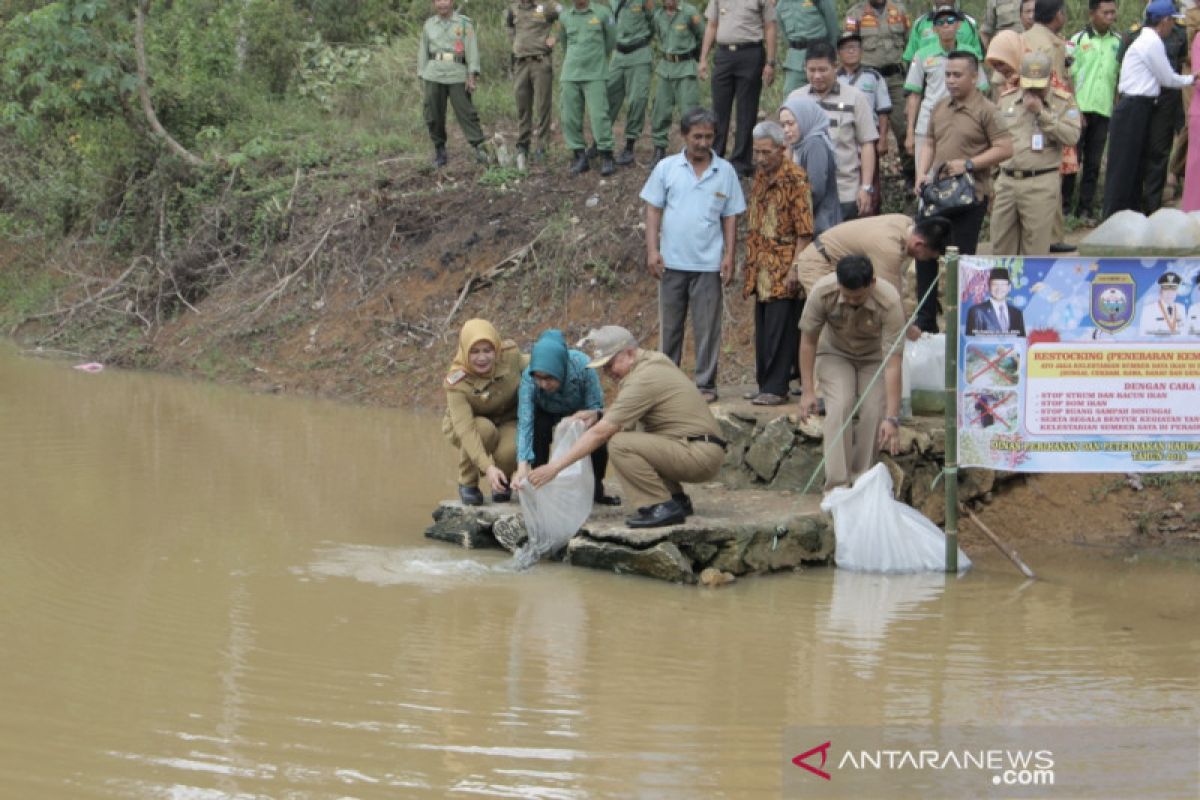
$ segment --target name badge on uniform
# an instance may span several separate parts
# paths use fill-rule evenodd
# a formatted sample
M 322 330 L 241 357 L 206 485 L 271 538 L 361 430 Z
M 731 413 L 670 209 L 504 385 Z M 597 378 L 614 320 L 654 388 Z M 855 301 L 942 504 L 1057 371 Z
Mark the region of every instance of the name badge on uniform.
M 1032 134 L 1031 141 L 1031 149 L 1035 152 L 1041 152 L 1044 148 L 1044 134 L 1040 131 L 1036 131 Z

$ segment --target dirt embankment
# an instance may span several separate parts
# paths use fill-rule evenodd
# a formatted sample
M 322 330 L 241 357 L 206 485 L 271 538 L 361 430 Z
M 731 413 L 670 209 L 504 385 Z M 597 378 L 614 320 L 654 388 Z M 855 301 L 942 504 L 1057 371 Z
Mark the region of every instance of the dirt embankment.
M 643 342 L 654 343 L 658 335 L 656 286 L 645 270 L 639 191 L 646 175 L 645 163 L 621 170 L 609 180 L 594 172 L 572 179 L 558 160 L 523 177 L 497 170 L 485 174 L 460 157 L 441 173 L 399 158 L 371 166 L 369 180 L 317 183 L 298 174 L 264 257 L 253 257 L 218 231 L 191 258 L 190 272 L 161 276 L 151 303 L 144 288 L 105 290 L 137 267 L 77 259 L 58 307 L 78 309 L 31 320 L 15 329 L 19 338 L 99 360 L 245 385 L 257 391 L 313 394 L 373 405 L 438 407 L 441 378 L 453 352 L 460 323 L 473 316 L 491 319 L 504 335 L 527 346 L 546 327 L 561 327 L 570 341 L 608 321 L 628 326 Z M 979 509 L 983 520 L 1021 547 L 1045 542 L 1200 549 L 1200 483 L 1184 475 L 1148 480 L 1141 491 L 1114 475 L 1044 475 L 1009 482 Z M 727 293 L 720 374 L 724 384 L 749 384 L 753 375 L 753 310 L 736 281 Z M 156 266 L 148 261 L 137 269 L 148 276 Z

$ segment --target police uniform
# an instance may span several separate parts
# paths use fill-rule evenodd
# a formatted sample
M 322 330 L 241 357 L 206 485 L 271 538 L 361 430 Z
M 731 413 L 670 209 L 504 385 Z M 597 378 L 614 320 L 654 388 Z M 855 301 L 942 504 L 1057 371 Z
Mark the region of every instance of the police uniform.
M 453 13 L 447 19 L 435 15 L 426 20 L 421 33 L 418 56 L 418 73 L 423 82 L 424 94 L 424 119 L 437 154 L 435 162 L 439 167 L 445 163 L 446 125 L 446 105 L 449 101 L 465 137 L 472 147 L 478 148 L 484 139 L 478 115 L 465 86 L 468 74 L 477 75 L 481 72 L 477 38 L 471 20 L 464 15 Z
M 858 191 L 862 188 L 860 148 L 862 144 L 876 142 L 879 137 L 872 101 L 858 89 L 835 80 L 827 93 L 822 96 L 815 95 L 810 84 L 796 90 L 792 95 L 807 96 L 817 101 L 829 119 L 829 134 L 832 139 L 837 170 L 838 196 L 844 220 L 858 217 L 857 204 Z
M 528 153 L 536 129 L 537 150 L 542 151 L 548 146 L 550 133 L 553 80 L 552 50 L 546 43 L 551 36 L 553 25 L 562 10 L 561 4 L 527 0 L 518 0 L 509 6 L 506 16 L 505 25 L 512 44 L 513 74 L 518 120 L 517 150 Z
M 819 280 L 808 297 L 800 322 L 802 336 L 817 337 L 815 378 L 825 405 L 823 425 L 825 464 L 825 490 L 849 485 L 872 466 L 876 459 L 879 427 L 885 416 L 886 381 L 882 375 L 867 389 L 883 362 L 884 351 L 901 337 L 905 321 L 899 293 L 887 282 L 875 281 L 867 300 L 857 308 L 842 301 L 836 275 L 830 274 Z M 864 391 L 867 395 L 858 409 L 856 421 L 834 442 Z
M 695 54 L 702 42 L 705 24 L 697 9 L 689 3 L 683 2 L 672 12 L 661 6 L 653 14 L 653 31 L 658 43 L 660 54 L 655 70 L 657 80 L 652 115 L 652 142 L 656 149 L 656 158 L 661 158 L 668 144 L 673 116 L 677 112 L 681 115 L 688 110 L 699 105 L 699 87 L 697 79 Z
M 724 447 L 720 436 L 721 430 L 709 407 L 689 377 L 661 352 L 638 349 L 634 363 L 620 383 L 617 396 L 603 418 L 620 429 L 608 442 L 609 465 L 619 478 L 630 506 L 637 508 L 662 503 L 683 492 L 681 482 L 696 483 L 714 479 L 724 460 Z
M 887 135 L 886 123 L 893 111 L 890 95 L 885 80 L 876 69 L 860 65 L 854 73 L 850 73 L 843 68 L 838 68 L 837 79 L 840 83 L 854 87 L 868 97 L 872 104 L 880 139 L 877 139 L 875 168 L 873 174 L 872 186 L 873 194 L 870 215 L 879 214 L 882 201 L 882 165 L 878 141 L 884 140 Z M 861 46 L 861 38 L 856 34 L 846 34 L 839 39 L 839 46 L 845 42 L 848 37 L 858 37 Z
M 710 0 L 704 12 L 707 21 L 716 25 L 715 45 L 716 51 L 713 60 L 711 87 L 713 110 L 717 118 L 714 153 L 725 158 L 728 135 L 731 127 L 736 128 L 734 143 L 728 159 L 741 174 L 752 173 L 752 132 L 757 120 L 759 102 L 763 86 L 762 76 L 768 57 L 763 44 L 766 25 L 776 23 L 775 0 Z M 737 104 L 736 119 L 732 119 L 735 100 Z
M 807 83 L 805 64 L 807 48 L 811 42 L 825 41 L 834 46 L 838 30 L 837 13 L 832 0 L 778 0 L 776 7 L 779 46 L 786 55 L 781 59 L 784 72 L 784 96 Z
M 565 144 L 579 156 L 585 147 L 583 136 L 583 114 L 586 106 L 596 147 L 600 152 L 612 154 L 613 146 L 612 128 L 607 99 L 607 62 L 615 44 L 615 22 L 607 6 L 591 2 L 581 10 L 573 6 L 564 10 L 558 21 L 562 42 L 566 50 L 560 80 L 560 121 Z
M 1024 34 L 1024 28 L 1020 15 L 1021 0 L 987 0 L 985 12 L 980 28 L 980 33 L 989 40 L 1001 31 L 1008 30 L 1020 34 Z
M 901 3 L 889 0 L 878 6 L 868 0 L 863 0 L 850 8 L 845 19 L 844 31 L 859 34 L 862 38 L 862 65 L 877 70 L 884 78 L 894 112 L 889 119 L 891 129 L 896 140 L 899 152 L 904 153 L 904 143 L 906 131 L 906 121 L 901 111 L 905 105 L 903 54 L 910 28 L 910 22 L 905 7 Z M 907 170 L 911 171 L 911 157 L 906 158 L 910 164 Z
M 643 130 L 649 99 L 652 68 L 651 43 L 652 35 L 651 18 L 654 8 L 652 0 L 617 0 L 615 51 L 608 66 L 607 94 L 610 117 L 614 123 L 624 102 L 628 98 L 628 107 L 624 131 L 625 151 L 616 163 L 627 164 L 633 161 L 633 145 Z
M 1047 256 L 1053 238 L 1056 209 L 1061 210 L 1061 179 L 1059 175 L 1063 146 L 1076 144 L 1081 133 L 1081 116 L 1071 94 L 1063 90 L 1047 86 L 1043 96 L 1043 108 L 1036 116 L 1024 107 L 1025 88 L 1011 89 L 1002 96 L 999 108 L 1001 120 L 1013 137 L 1013 156 L 1002 164 L 996 181 L 991 223 L 991 252 L 995 255 Z M 1048 82 L 1049 59 L 1027 53 L 1022 64 L 1022 84 Z
M 1163 289 L 1178 290 L 1182 283 L 1182 277 L 1176 273 L 1168 271 L 1158 277 L 1159 297 L 1150 300 L 1142 305 L 1139 318 L 1139 334 L 1150 336 L 1170 336 L 1184 334 L 1187 323 L 1186 311 L 1183 305 L 1176 301 L 1164 303 L 1162 297 Z
M 491 465 L 511 476 L 517 465 L 516 446 L 518 407 L 518 394 L 522 373 L 528 362 L 528 356 L 521 354 L 514 342 L 505 341 L 497 355 L 494 369 L 489 376 L 479 376 L 462 369 L 452 370 L 445 379 L 447 410 L 442 421 L 442 432 L 460 454 L 458 484 L 464 487 L 476 487 L 481 477 Z

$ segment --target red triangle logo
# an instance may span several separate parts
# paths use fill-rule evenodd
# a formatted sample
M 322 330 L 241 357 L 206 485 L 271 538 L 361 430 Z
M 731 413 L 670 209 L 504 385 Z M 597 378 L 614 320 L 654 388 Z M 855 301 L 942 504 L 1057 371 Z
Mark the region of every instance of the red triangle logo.
M 831 775 L 822 769 L 825 766 L 827 758 L 827 752 L 831 745 L 830 740 L 796 756 L 792 759 L 792 763 L 826 780 L 831 780 Z M 818 753 L 820 753 L 820 764 L 818 768 L 804 761 L 806 759 Z

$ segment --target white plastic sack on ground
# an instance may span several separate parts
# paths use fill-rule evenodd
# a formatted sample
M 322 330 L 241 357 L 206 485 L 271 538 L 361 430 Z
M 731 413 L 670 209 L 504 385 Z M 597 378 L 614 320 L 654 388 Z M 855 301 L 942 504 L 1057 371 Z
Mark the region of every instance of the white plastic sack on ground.
M 1146 252 L 1152 252 L 1154 244 L 1150 231 L 1149 220 L 1138 211 L 1124 210 L 1113 214 L 1081 241 L 1079 251 L 1081 255 L 1096 256 L 1114 256 L 1127 255 L 1142 249 L 1151 248 Z
M 905 340 L 903 359 L 903 376 L 906 380 L 910 390 L 942 391 L 945 387 L 945 333 L 933 334 L 923 333 L 917 341 Z
M 833 514 L 836 538 L 835 562 L 839 568 L 868 572 L 905 573 L 945 570 L 945 537 L 942 531 L 915 509 L 893 499 L 893 483 L 884 464 L 877 464 L 859 478 L 851 489 L 839 488 L 832 490 L 822 502 L 821 508 Z M 959 548 L 958 567 L 961 572 L 970 568 L 971 562 Z
M 528 539 L 515 555 L 516 562 L 529 566 L 545 555 L 564 546 L 578 531 L 591 513 L 593 501 L 594 481 L 590 457 L 584 457 L 560 472 L 552 481 L 538 488 L 526 484 L 521 487 L 518 494 Z M 579 439 L 586 429 L 582 421 L 565 419 L 556 427 L 550 455 L 551 462 L 570 449 Z
M 1174 208 L 1161 208 L 1150 216 L 1148 223 L 1150 237 L 1156 252 L 1184 255 L 1200 252 L 1200 227 L 1189 214 Z

